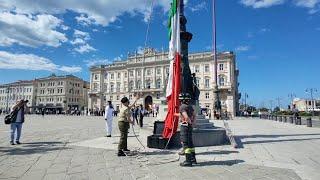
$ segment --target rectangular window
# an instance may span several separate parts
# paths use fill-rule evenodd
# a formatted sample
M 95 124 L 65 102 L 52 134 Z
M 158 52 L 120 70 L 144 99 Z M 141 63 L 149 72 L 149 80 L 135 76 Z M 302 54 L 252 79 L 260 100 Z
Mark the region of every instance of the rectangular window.
M 130 71 L 129 72 L 130 77 L 133 77 L 133 71 L 132 70 Z
M 210 79 L 206 78 L 205 81 L 205 87 L 208 88 L 210 87 Z
M 196 83 L 197 87 L 199 87 L 200 79 L 201 78 L 196 78 Z
M 137 70 L 137 76 L 141 76 L 141 70 Z
M 196 65 L 195 68 L 195 72 L 198 73 L 200 72 L 200 68 L 199 65 Z
M 122 78 L 121 77 L 121 73 L 118 73 L 117 76 L 118 79 Z
M 160 75 L 161 73 L 161 69 L 159 68 L 157 68 L 157 75 Z
M 222 71 L 224 70 L 224 64 L 219 64 L 219 70 Z
M 114 78 L 114 73 L 110 73 L 112 74 L 110 76 L 112 77 L 110 77 L 112 81 Z
M 166 73 L 168 76 L 169 72 L 169 67 L 166 67 Z
M 206 73 L 209 72 L 209 68 L 210 66 L 209 65 L 205 65 L 204 70 Z
M 205 94 L 205 98 L 208 99 L 210 98 L 209 93 L 207 91 Z
M 147 69 L 147 75 L 151 75 L 151 70 L 149 69 Z

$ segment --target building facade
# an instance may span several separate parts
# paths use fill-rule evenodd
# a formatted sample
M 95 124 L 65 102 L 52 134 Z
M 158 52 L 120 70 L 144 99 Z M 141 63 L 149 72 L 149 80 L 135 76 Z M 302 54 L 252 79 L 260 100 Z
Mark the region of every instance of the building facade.
M 2 85 L 0 85 L 0 109 L 3 111 L 10 111 L 12 106 L 15 105 L 18 100 L 22 99 L 27 100 L 29 101 L 27 105 L 29 107 L 31 107 L 35 105 L 35 100 L 36 100 L 35 96 L 36 88 L 35 90 L 36 82 L 33 80 L 29 81 L 18 81 L 13 83 Z
M 161 99 L 165 99 L 165 92 L 169 70 L 169 61 L 167 52 L 157 52 L 152 49 L 146 49 L 143 54 L 128 55 L 128 59 L 123 61 L 115 61 L 113 64 L 107 65 L 94 66 L 90 68 L 90 86 L 88 108 L 94 110 L 100 110 L 105 107 L 106 101 L 111 100 L 117 110 L 120 108 L 120 101 L 122 97 L 126 96 L 132 99 L 135 93 L 139 93 L 143 94 L 138 104 L 143 104 L 144 107 L 148 108 L 153 104 L 161 104 Z M 231 52 L 218 53 L 218 84 L 220 92 L 220 96 L 223 111 L 227 111 L 234 116 L 238 113 L 239 104 L 238 81 L 239 72 L 236 67 L 236 62 L 235 55 Z M 197 84 L 200 90 L 199 104 L 201 108 L 213 109 L 214 105 L 214 86 L 215 82 L 214 71 L 213 53 L 209 52 L 189 54 L 189 60 L 191 71 L 196 74 L 197 80 Z
M 296 98 L 294 99 L 292 104 L 295 105 L 296 109 L 298 109 L 298 111 L 312 112 L 313 111 L 320 112 L 320 100 L 318 99 L 319 100 L 313 99 L 315 100 L 308 99 L 304 99 Z
M 71 75 L 61 76 L 51 75 L 51 76 L 43 78 L 36 79 L 36 90 L 37 88 L 36 97 L 36 103 L 35 108 L 40 109 L 45 108 L 54 111 L 58 111 L 57 114 L 63 111 L 72 110 L 85 110 L 87 106 L 88 97 L 87 92 L 89 87 L 88 82 L 84 81 L 76 76 Z
M 51 113 L 61 113 L 68 110 L 86 110 L 88 103 L 88 97 L 89 83 L 75 76 L 71 75 L 61 76 L 57 76 L 53 74 L 53 75 L 46 77 L 37 79 L 30 81 L 18 81 L 10 84 L 0 85 L 0 109 L 4 110 L 8 109 L 10 110 L 11 106 L 14 105 L 17 100 L 22 99 L 29 100 L 28 106 L 31 112 L 38 112 L 44 109 L 45 110 Z

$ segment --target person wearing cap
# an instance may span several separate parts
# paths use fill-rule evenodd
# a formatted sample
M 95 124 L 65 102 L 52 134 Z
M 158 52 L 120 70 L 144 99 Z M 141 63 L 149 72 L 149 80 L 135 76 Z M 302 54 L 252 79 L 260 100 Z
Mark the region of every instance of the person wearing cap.
M 180 166 L 192 166 L 192 164 L 196 164 L 197 163 L 196 159 L 195 150 L 192 137 L 192 133 L 193 127 L 195 124 L 195 120 L 196 114 L 194 109 L 192 105 L 190 105 L 191 96 L 188 94 L 180 94 L 179 98 L 181 102 L 180 110 L 179 108 L 180 113 L 178 114 L 180 122 L 180 136 L 183 147 L 184 152 L 186 159 L 185 161 L 180 164 Z
M 10 126 L 10 144 L 13 145 L 17 144 L 21 144 L 20 141 L 22 126 L 23 122 L 24 124 L 25 116 L 25 107 L 28 102 L 28 101 L 20 100 L 11 108 L 12 114 L 13 112 L 15 114 L 14 118 L 12 118 Z M 15 142 L 14 144 L 15 131 L 17 135 L 16 136 Z
M 129 151 L 127 147 L 127 143 L 128 131 L 130 127 L 130 123 L 133 124 L 133 120 L 131 114 L 131 109 L 135 104 L 139 98 L 138 94 L 136 97 L 135 95 L 135 100 L 133 104 L 131 106 L 129 100 L 127 97 L 123 97 L 121 100 L 122 106 L 120 110 L 118 121 L 118 125 L 120 133 L 120 139 L 118 147 L 118 151 L 117 155 L 120 156 L 126 156 L 124 152 L 127 151 Z
M 106 137 L 111 137 L 112 129 L 113 117 L 114 109 L 111 101 L 108 101 L 108 103 L 105 109 L 105 115 L 104 113 L 106 124 L 106 129 L 107 133 Z

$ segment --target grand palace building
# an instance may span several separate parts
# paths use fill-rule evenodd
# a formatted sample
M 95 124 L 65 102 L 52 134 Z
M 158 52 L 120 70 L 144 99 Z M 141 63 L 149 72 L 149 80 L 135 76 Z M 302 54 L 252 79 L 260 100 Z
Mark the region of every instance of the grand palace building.
M 165 92 L 169 70 L 169 61 L 167 52 L 158 52 L 153 49 L 149 48 L 142 53 L 129 54 L 127 60 L 116 61 L 111 64 L 95 66 L 90 67 L 90 86 L 88 104 L 88 109 L 95 110 L 102 110 L 105 106 L 107 101 L 111 100 L 116 110 L 122 105 L 120 101 L 122 97 L 126 96 L 133 101 L 134 93 L 139 93 L 143 96 L 139 99 L 138 104 L 142 104 L 144 107 L 148 108 L 152 105 L 161 103 L 161 100 L 165 99 Z M 220 96 L 223 112 L 227 111 L 230 114 L 234 116 L 238 113 L 239 105 L 238 79 L 239 71 L 236 66 L 236 58 L 233 52 L 222 52 L 217 55 L 218 61 L 218 67 L 214 67 L 213 55 L 212 52 L 202 52 L 189 54 L 189 60 L 191 72 L 196 74 L 197 80 L 197 85 L 200 90 L 199 104 L 202 109 L 213 109 L 214 105 L 214 86 L 215 82 L 214 72 L 214 68 L 218 68 L 218 85 L 220 92 Z

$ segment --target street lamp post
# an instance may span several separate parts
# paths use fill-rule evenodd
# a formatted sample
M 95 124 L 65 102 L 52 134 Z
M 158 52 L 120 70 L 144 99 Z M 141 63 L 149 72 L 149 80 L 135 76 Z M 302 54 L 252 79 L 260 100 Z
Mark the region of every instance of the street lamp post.
M 293 93 L 290 93 L 288 96 L 290 99 L 291 100 L 290 105 L 290 109 L 293 110 L 293 101 L 294 97 L 295 97 L 297 96 Z
M 271 114 L 273 111 L 273 100 L 270 100 L 270 104 Z
M 217 40 L 216 35 L 217 34 L 216 27 L 216 1 L 214 0 L 211 2 L 213 3 L 212 5 L 213 23 L 212 22 L 213 38 L 213 48 L 214 66 L 214 75 L 215 79 L 214 94 L 215 94 L 214 99 L 215 99 L 214 106 L 214 110 L 215 112 L 219 112 L 220 117 L 221 115 L 221 103 L 219 95 L 218 78 L 218 70 L 217 53 L 217 48 L 216 44 Z
M 6 89 L 7 96 L 6 99 L 6 113 L 8 113 L 8 112 L 9 108 L 8 110 L 9 106 L 8 108 L 9 102 L 9 97 L 10 87 L 9 85 Z
M 306 88 L 306 93 L 310 93 L 311 99 L 312 112 L 312 116 L 314 116 L 314 109 L 316 102 L 315 104 L 313 94 L 317 92 L 317 89 L 315 88 L 308 88 L 307 90 Z

